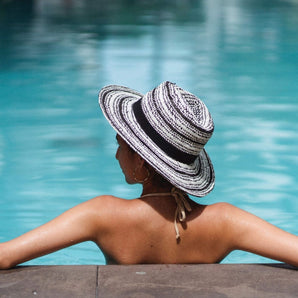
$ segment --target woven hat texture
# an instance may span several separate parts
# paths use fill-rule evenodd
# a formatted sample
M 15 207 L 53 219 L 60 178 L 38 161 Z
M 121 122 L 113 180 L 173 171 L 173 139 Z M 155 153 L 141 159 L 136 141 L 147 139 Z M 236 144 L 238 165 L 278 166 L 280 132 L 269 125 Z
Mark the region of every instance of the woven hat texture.
M 121 137 L 161 175 L 176 187 L 194 196 L 202 197 L 209 193 L 214 187 L 215 176 L 212 163 L 204 147 L 212 135 L 214 127 L 212 118 L 204 103 L 194 95 L 171 82 L 164 82 L 144 95 L 136 91 L 123 86 L 111 85 L 102 88 L 99 94 L 99 104 L 106 118 Z

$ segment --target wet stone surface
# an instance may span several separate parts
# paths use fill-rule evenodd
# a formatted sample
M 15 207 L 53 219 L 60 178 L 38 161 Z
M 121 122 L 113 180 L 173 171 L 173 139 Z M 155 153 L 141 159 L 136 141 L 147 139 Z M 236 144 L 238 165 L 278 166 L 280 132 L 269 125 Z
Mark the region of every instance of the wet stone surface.
M 14 269 L 0 271 L 0 297 L 132 297 L 252 297 L 297 297 L 298 289 L 298 269 L 282 264 L 223 264 L 205 265 L 136 265 L 122 266 L 118 265 L 104 266 L 97 266 L 93 265 L 87 266 L 45 266 L 19 267 Z

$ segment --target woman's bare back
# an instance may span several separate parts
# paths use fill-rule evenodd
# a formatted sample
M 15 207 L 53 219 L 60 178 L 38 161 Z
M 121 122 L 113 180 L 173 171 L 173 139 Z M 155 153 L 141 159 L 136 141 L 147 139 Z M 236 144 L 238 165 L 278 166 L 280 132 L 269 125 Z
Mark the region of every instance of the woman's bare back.
M 229 252 L 228 243 L 222 236 L 224 230 L 223 219 L 220 215 L 221 204 L 217 204 L 209 206 L 202 205 L 191 202 L 192 211 L 187 214 L 186 221 L 178 224 L 180 232 L 180 238 L 176 241 L 174 225 L 176 204 L 172 196 L 167 197 L 156 197 L 126 201 L 119 207 L 119 199 L 115 198 L 110 200 L 115 200 L 115 214 L 112 215 L 107 226 L 105 236 L 99 235 L 98 244 L 104 252 L 108 262 L 124 264 L 145 263 L 213 263 L 221 261 Z

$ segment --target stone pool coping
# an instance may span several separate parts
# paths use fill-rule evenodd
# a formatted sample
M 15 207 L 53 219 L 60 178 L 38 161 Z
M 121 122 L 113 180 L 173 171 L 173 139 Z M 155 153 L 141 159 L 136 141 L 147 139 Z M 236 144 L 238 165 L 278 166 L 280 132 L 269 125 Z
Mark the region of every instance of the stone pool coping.
M 87 265 L 61 266 L 21 266 L 8 270 L 0 270 L 0 298 L 13 297 L 85 297 L 188 297 L 271 297 L 297 297 L 298 289 L 298 268 L 283 264 L 200 264 L 196 265 Z

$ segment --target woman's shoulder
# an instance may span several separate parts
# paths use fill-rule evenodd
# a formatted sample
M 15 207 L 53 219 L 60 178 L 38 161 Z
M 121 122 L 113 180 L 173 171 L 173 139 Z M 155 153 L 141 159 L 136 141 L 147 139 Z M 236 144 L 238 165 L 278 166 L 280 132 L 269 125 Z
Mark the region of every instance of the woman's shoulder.
M 220 202 L 210 205 L 208 205 L 210 212 L 213 212 L 228 220 L 235 220 L 235 218 L 247 219 L 248 218 L 257 218 L 253 214 L 234 205 L 226 202 Z
M 249 226 L 253 227 L 256 223 L 260 222 L 260 218 L 236 206 L 229 203 L 223 202 L 219 202 L 221 203 L 217 203 L 210 205 L 208 205 L 205 210 L 206 214 L 206 218 L 212 219 L 214 225 L 220 226 L 220 229 L 227 232 L 231 236 L 239 235 L 239 233 L 246 229 Z
M 225 202 L 219 202 L 208 205 L 200 205 L 204 207 L 204 212 L 216 213 L 224 215 L 227 213 L 233 212 L 236 208 L 235 206 L 229 203 Z
M 86 204 L 88 204 L 90 208 L 99 211 L 109 214 L 112 213 L 114 214 L 119 213 L 127 208 L 130 204 L 130 200 L 115 196 L 111 195 L 101 195 L 93 198 L 87 201 Z
M 81 211 L 83 212 L 86 211 L 86 214 L 89 214 L 89 217 L 93 219 L 96 226 L 100 227 L 98 231 L 109 229 L 109 230 L 120 223 L 125 222 L 125 217 L 127 221 L 127 211 L 130 207 L 129 205 L 130 200 L 125 199 L 111 195 L 100 195 L 89 200 L 83 203 Z
M 106 204 L 126 204 L 129 200 L 117 196 L 111 195 L 100 195 L 93 198 L 88 201 L 91 204 L 101 204 L 99 205 Z
M 237 207 L 229 203 L 225 202 L 219 202 L 212 204 L 208 205 L 204 205 L 202 215 L 204 215 L 208 220 L 212 219 L 212 221 L 216 221 L 221 223 L 225 222 L 229 222 L 234 216 L 238 215 L 243 211 Z

